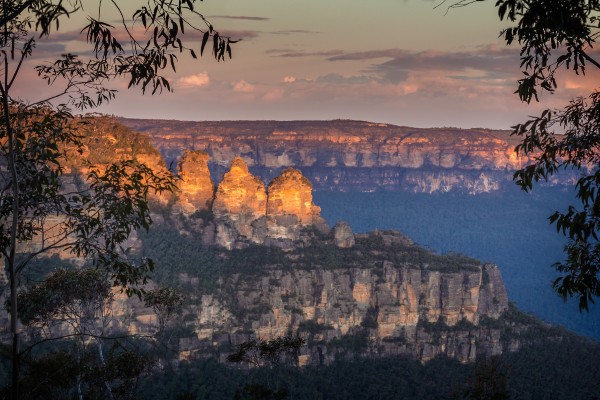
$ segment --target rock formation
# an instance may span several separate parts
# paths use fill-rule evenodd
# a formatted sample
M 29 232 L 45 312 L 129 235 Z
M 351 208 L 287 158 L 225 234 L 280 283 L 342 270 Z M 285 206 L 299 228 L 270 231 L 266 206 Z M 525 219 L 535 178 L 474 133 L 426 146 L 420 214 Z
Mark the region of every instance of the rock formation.
M 300 364 L 329 364 L 339 357 L 352 356 L 407 356 L 424 361 L 443 355 L 465 362 L 473 361 L 478 354 L 494 355 L 515 349 L 519 344 L 503 337 L 502 323 L 498 319 L 508 308 L 508 299 L 498 267 L 464 258 L 431 254 L 394 232 L 377 232 L 357 237 L 354 248 L 337 248 L 332 239 L 323 239 L 318 248 L 308 249 L 297 248 L 281 254 L 282 267 L 258 263 L 250 274 L 240 270 L 220 276 L 214 291 L 202 293 L 198 304 L 186 310 L 188 325 L 196 334 L 180 343 L 181 358 L 203 357 L 208 354 L 220 353 L 223 359 L 231 347 L 257 337 L 267 340 L 288 335 L 298 335 L 308 340 L 299 357 Z M 345 264 L 335 267 L 322 260 L 332 252 L 340 258 L 346 253 Z M 186 277 L 183 285 L 194 285 Z M 411 257 L 416 251 L 421 257 Z
M 286 239 L 295 240 L 300 236 L 300 231 L 303 227 L 312 226 L 322 229 L 326 224 L 320 214 L 321 209 L 312 203 L 312 186 L 309 180 L 305 178 L 299 170 L 292 168 L 287 168 L 269 184 L 268 189 L 267 214 L 267 222 L 268 236 L 273 239 Z
M 267 203 L 267 196 L 263 182 L 249 172 L 248 167 L 244 160 L 238 157 L 233 160 L 230 170 L 224 176 L 217 189 L 212 209 L 216 220 L 216 243 L 230 249 L 237 246 L 236 243 L 241 240 L 256 243 L 263 243 L 265 234 L 265 223 Z
M 313 218 L 319 215 L 320 211 L 319 207 L 313 204 L 312 199 L 312 185 L 309 180 L 305 178 L 299 170 L 290 167 L 283 171 L 281 175 L 274 179 L 268 186 L 268 191 L 267 214 L 271 217 L 275 218 L 279 216 L 293 215 L 298 219 L 298 223 L 304 225 L 308 225 L 313 223 Z
M 179 204 L 183 213 L 187 215 L 199 210 L 211 208 L 214 192 L 214 185 L 211 179 L 208 164 L 209 155 L 202 151 L 186 150 L 178 164 L 179 176 L 180 180 L 178 185 L 180 193 L 179 198 Z
M 395 265 L 385 261 L 381 266 L 367 269 L 348 268 L 329 270 L 272 271 L 258 281 L 228 282 L 223 284 L 236 288 L 234 292 L 236 307 L 245 313 L 236 318 L 216 295 L 204 295 L 198 314 L 198 340 L 214 340 L 213 331 L 239 332 L 250 326 L 255 335 L 265 340 L 287 335 L 291 332 L 312 337 L 317 344 L 304 349 L 304 363 L 311 364 L 329 363 L 335 359 L 337 350 L 332 340 L 364 333 L 372 344 L 372 350 L 382 355 L 406 355 L 426 361 L 442 354 L 466 362 L 474 360 L 478 350 L 489 355 L 501 353 L 500 332 L 476 327 L 482 316 L 496 319 L 508 306 L 506 294 L 496 266 L 486 265 L 477 269 L 452 272 L 434 271 L 406 265 Z M 443 322 L 445 327 L 439 332 L 431 332 L 426 325 Z M 244 341 L 229 332 L 222 340 L 230 343 Z M 454 328 L 460 323 L 467 325 L 465 329 Z
M 229 249 L 245 247 L 250 243 L 289 247 L 301 237 L 303 228 L 314 227 L 322 231 L 328 231 L 328 226 L 320 214 L 320 208 L 312 203 L 312 185 L 297 169 L 288 169 L 270 183 L 267 196 L 263 182 L 249 172 L 246 162 L 237 156 L 233 161 L 229 171 L 225 173 L 222 181 L 218 186 L 212 208 L 215 219 L 204 231 L 204 238 L 215 238 L 204 242 L 220 245 Z
M 333 229 L 334 242 L 337 247 L 342 248 L 351 248 L 355 243 L 355 238 L 351 228 L 347 222 L 343 221 L 338 221 Z
M 256 219 L 266 215 L 267 197 L 263 182 L 249 172 L 246 162 L 241 157 L 236 157 L 232 162 L 230 169 L 224 176 L 222 181 L 219 185 L 217 190 L 213 207 L 213 213 L 217 216 L 227 215 L 233 218 L 237 215 L 242 214 L 252 214 Z

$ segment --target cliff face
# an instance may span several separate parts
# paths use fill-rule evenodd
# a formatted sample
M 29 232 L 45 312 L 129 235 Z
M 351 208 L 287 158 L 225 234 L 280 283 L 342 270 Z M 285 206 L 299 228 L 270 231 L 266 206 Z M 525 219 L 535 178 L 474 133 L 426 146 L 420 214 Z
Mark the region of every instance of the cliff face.
M 473 194 L 498 190 L 512 178 L 512 171 L 530 162 L 525 158 L 518 158 L 514 152 L 515 139 L 510 137 L 509 132 L 478 129 L 467 130 L 454 128 L 422 129 L 355 121 L 295 121 L 287 122 L 265 121 L 180 122 L 122 119 L 123 123 L 149 136 L 154 144 L 168 160 L 176 160 L 183 149 L 191 147 L 207 151 L 216 170 L 229 165 L 234 156 L 241 155 L 255 174 L 267 181 L 282 169 L 291 166 L 300 169 L 317 190 L 375 190 L 380 189 L 428 192 L 462 190 Z
M 436 256 L 421 249 L 406 238 L 395 233 L 375 233 L 357 236 L 355 247 L 336 248 L 333 233 L 306 247 L 281 253 L 275 264 L 266 257 L 252 266 L 252 271 L 239 269 L 218 277 L 216 290 L 196 292 L 192 289 L 199 282 L 188 276 L 180 277 L 181 283 L 189 292 L 196 305 L 187 307 L 184 313 L 187 327 L 195 332 L 194 336 L 183 339 L 180 343 L 180 357 L 186 359 L 214 354 L 224 359 L 234 346 L 256 337 L 267 340 L 288 335 L 299 335 L 307 340 L 299 356 L 299 364 L 328 364 L 340 357 L 356 356 L 371 357 L 404 355 L 424 361 L 444 355 L 466 362 L 473 361 L 478 353 L 491 355 L 514 349 L 519 344 L 501 339 L 501 327 L 488 322 L 497 320 L 508 308 L 508 300 L 498 267 L 452 256 Z M 148 317 L 139 317 L 135 330 L 144 331 L 143 323 Z M 327 254 L 340 262 L 334 266 L 328 261 Z M 238 262 L 231 258 L 231 266 Z M 243 252 L 237 256 L 245 259 Z M 226 252 L 221 257 L 230 257 Z
M 294 215 L 298 218 L 298 222 L 304 224 L 311 224 L 314 216 L 319 214 L 320 208 L 312 203 L 312 186 L 309 180 L 303 176 L 300 171 L 292 168 L 288 168 L 278 177 L 271 182 L 268 187 L 269 197 L 267 211 L 268 214 L 273 216 L 284 215 Z
M 300 171 L 292 168 L 287 168 L 282 174 L 271 182 L 268 187 L 267 218 L 267 222 L 268 234 L 271 238 L 278 239 L 294 237 L 298 237 L 302 228 L 306 226 L 315 226 L 328 231 L 327 223 L 320 216 L 321 208 L 313 204 L 312 197 L 312 186 L 309 180 L 303 176 Z
M 261 180 L 250 173 L 247 165 L 244 160 L 238 157 L 233 160 L 229 172 L 223 175 L 223 179 L 219 185 L 216 194 L 213 210 L 216 216 L 229 215 L 233 218 L 235 215 L 249 213 L 256 219 L 266 215 L 267 197 L 264 184 Z

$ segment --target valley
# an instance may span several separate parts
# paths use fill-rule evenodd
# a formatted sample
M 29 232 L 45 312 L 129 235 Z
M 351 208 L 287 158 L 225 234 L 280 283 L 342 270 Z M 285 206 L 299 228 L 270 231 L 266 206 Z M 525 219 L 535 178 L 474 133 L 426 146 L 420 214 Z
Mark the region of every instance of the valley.
M 503 184 L 491 187 L 485 171 L 507 177 L 513 168 L 504 154 L 511 138 L 479 132 L 452 156 L 452 143 L 438 144 L 432 131 L 407 148 L 397 145 L 394 154 L 422 160 L 412 166 L 355 166 L 334 164 L 330 147 L 313 145 L 332 165 L 291 166 L 291 161 L 260 166 L 250 153 L 215 160 L 204 150 L 171 144 L 159 149 L 177 162 L 169 169 L 155 146 L 158 139 L 129 130 L 113 118 L 95 117 L 86 121 L 83 139 L 87 158 L 100 165 L 119 159 L 133 158 L 165 176 L 177 172 L 178 188 L 172 193 L 149 194 L 153 225 L 149 231 L 139 230 L 126 243 L 125 255 L 153 261 L 152 280 L 143 289 L 153 293 L 163 287 L 182 295 L 180 309 L 167 319 L 139 299 L 115 292 L 110 308 L 109 334 L 167 338 L 168 352 L 150 352 L 174 369 L 153 372 L 138 391 L 160 391 L 169 384 L 155 385 L 167 377 L 174 382 L 205 367 L 203 384 L 193 392 L 210 391 L 209 398 L 231 398 L 232 394 L 212 385 L 227 374 L 232 381 L 243 382 L 246 365 L 234 369 L 227 358 L 244 344 L 257 339 L 267 341 L 285 337 L 299 337 L 304 341 L 292 356 L 282 358 L 285 368 L 260 368 L 258 382 L 286 382 L 286 390 L 308 399 L 313 395 L 292 383 L 296 379 L 319 380 L 315 373 L 336 375 L 335 369 L 348 370 L 350 380 L 360 377 L 360 364 L 373 371 L 399 365 L 412 370 L 414 379 L 442 367 L 462 382 L 456 387 L 420 387 L 413 398 L 461 390 L 486 358 L 514 363 L 524 372 L 536 357 L 552 364 L 567 351 L 583 352 L 582 371 L 600 351 L 598 344 L 559 327 L 552 326 L 520 310 L 530 311 L 586 336 L 597 337 L 598 329 L 593 312 L 588 320 L 573 318 L 572 304 L 561 307 L 544 280 L 553 275 L 545 263 L 560 252 L 561 240 L 544 229 L 546 212 L 570 198 L 558 181 L 529 197 Z M 23 275 L 26 289 L 34 289 L 50 268 L 76 270 L 90 263 L 63 251 L 37 259 Z M 64 188 L 71 191 L 85 186 L 85 174 L 91 168 L 77 157 L 65 160 Z M 419 177 L 419 187 L 378 180 L 386 168 Z M 406 394 L 407 376 L 396 377 L 380 372 L 392 385 L 382 384 L 369 390 L 396 396 L 394 387 Z M 510 390 L 547 392 L 561 390 L 551 385 L 529 386 L 512 378 Z M 432 169 L 452 177 L 452 185 L 434 185 Z M 58 322 L 51 331 L 58 337 L 71 334 L 70 326 Z M 459 160 L 447 166 L 433 163 L 443 149 L 448 159 Z M 37 238 L 28 243 L 27 252 L 34 252 L 42 246 Z M 163 399 L 183 395 L 181 384 Z M 586 398 L 589 391 L 577 388 L 573 398 Z M 306 176 L 317 172 L 324 177 L 315 184 Z M 378 165 L 391 157 L 379 148 Z M 28 341 L 43 333 L 30 327 Z M 245 143 L 230 133 L 232 147 Z M 577 379 L 597 379 L 592 370 Z M 300 155 L 304 141 L 290 146 Z M 285 147 L 276 150 L 282 154 L 293 152 Z M 369 173 L 353 175 L 358 167 Z M 356 187 L 347 185 L 359 175 Z M 338 181 L 335 174 L 352 178 Z

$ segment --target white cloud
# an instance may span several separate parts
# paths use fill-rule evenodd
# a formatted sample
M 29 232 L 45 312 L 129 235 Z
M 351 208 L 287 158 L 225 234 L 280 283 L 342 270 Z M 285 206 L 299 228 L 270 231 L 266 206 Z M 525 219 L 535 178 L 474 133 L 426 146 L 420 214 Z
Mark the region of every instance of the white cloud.
M 255 87 L 251 84 L 243 80 L 239 80 L 241 81 L 234 82 L 233 85 L 233 90 L 237 92 L 249 93 L 254 91 Z
M 283 78 L 283 82 L 286 83 L 292 83 L 296 81 L 296 77 L 292 76 L 286 76 Z
M 196 74 L 182 77 L 178 79 L 178 83 L 180 87 L 196 88 L 208 86 L 210 83 L 210 78 L 207 72 L 203 72 Z

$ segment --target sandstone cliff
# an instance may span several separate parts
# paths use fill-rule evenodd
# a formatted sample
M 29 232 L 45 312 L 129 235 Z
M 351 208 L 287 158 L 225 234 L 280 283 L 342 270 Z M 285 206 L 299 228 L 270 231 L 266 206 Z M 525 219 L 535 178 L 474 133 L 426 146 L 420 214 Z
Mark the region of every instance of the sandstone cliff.
M 328 230 L 327 224 L 320 215 L 321 208 L 312 203 L 312 185 L 308 179 L 304 177 L 298 169 L 288 168 L 277 177 L 268 185 L 267 220 L 268 236 L 275 239 L 299 238 L 301 227 L 310 226 L 315 226 L 323 230 Z
M 290 334 L 304 336 L 308 341 L 300 356 L 300 364 L 323 364 L 348 355 L 373 356 L 407 355 L 425 361 L 442 354 L 467 362 L 473 360 L 477 353 L 495 354 L 518 347 L 519 342 L 501 339 L 501 328 L 489 322 L 498 320 L 506 310 L 508 301 L 498 268 L 462 256 L 433 254 L 417 246 L 409 239 L 395 232 L 378 232 L 354 236 L 348 224 L 338 223 L 332 232 L 326 227 L 312 198 L 312 185 L 298 169 L 287 169 L 270 183 L 266 192 L 263 181 L 251 174 L 243 158 L 235 158 L 213 197 L 207 156 L 199 152 L 189 152 L 180 163 L 182 203 L 198 211 L 211 204 L 212 218 L 207 218 L 199 228 L 206 244 L 219 244 L 225 248 L 202 249 L 200 238 L 172 229 L 154 243 L 162 244 L 171 237 L 188 240 L 187 249 L 177 249 L 177 242 L 170 246 L 183 253 L 191 248 L 194 254 L 185 260 L 181 253 L 162 264 L 173 269 L 164 272 L 163 280 L 177 283 L 186 290 L 187 301 L 180 327 L 194 333 L 179 342 L 180 358 L 201 357 L 213 354 L 223 357 L 236 345 L 253 337 L 267 339 Z M 90 138 L 90 154 L 98 162 L 133 156 L 166 173 L 166 168 L 153 149 L 136 135 L 116 134 L 102 127 L 97 140 Z M 156 321 L 154 314 L 134 299 L 118 296 L 112 311 L 119 319 L 114 328 L 137 332 L 154 332 Z M 131 251 L 156 258 L 165 250 L 147 244 L 148 237 L 141 233 Z M 275 244 L 276 248 L 249 244 Z M 289 246 L 299 239 L 301 246 Z M 167 214 L 162 222 L 170 222 Z
M 430 192 L 460 190 L 475 194 L 497 190 L 510 181 L 514 170 L 526 164 L 530 160 L 517 157 L 514 152 L 515 140 L 508 132 L 482 129 L 435 128 L 424 129 L 346 120 L 326 121 L 243 121 L 193 122 L 121 119 L 124 124 L 148 135 L 167 160 L 177 160 L 183 149 L 193 146 L 210 154 L 216 178 L 221 174 L 220 168 L 227 168 L 234 156 L 240 155 L 264 181 L 269 181 L 282 169 L 292 166 L 301 170 L 318 190 L 359 190 L 370 191 L 379 189 Z
M 183 213 L 188 215 L 199 210 L 211 208 L 214 194 L 214 185 L 211 179 L 208 165 L 209 155 L 200 151 L 186 150 L 183 155 L 178 164 L 178 169 L 180 181 L 178 185 L 179 189 L 179 203 Z
M 190 298 L 190 304 L 184 312 L 187 329 L 195 332 L 180 342 L 180 357 L 184 359 L 212 355 L 224 358 L 236 345 L 255 337 L 266 340 L 287 335 L 301 335 L 308 343 L 301 349 L 300 364 L 329 364 L 337 358 L 357 355 L 367 357 L 403 355 L 426 361 L 442 354 L 466 362 L 473 361 L 477 354 L 497 354 L 518 347 L 518 343 L 501 338 L 501 326 L 489 323 L 498 320 L 508 308 L 508 300 L 498 267 L 461 256 L 432 254 L 414 244 L 407 238 L 393 232 L 376 232 L 357 236 L 355 245 L 349 249 L 336 246 L 333 233 L 313 239 L 306 247 L 280 252 L 258 248 L 231 252 L 219 252 L 219 257 L 229 270 L 216 275 L 210 290 L 196 290 L 204 278 L 193 278 L 193 269 L 179 280 Z M 144 320 L 152 321 L 149 314 L 137 318 L 136 331 L 144 331 Z

